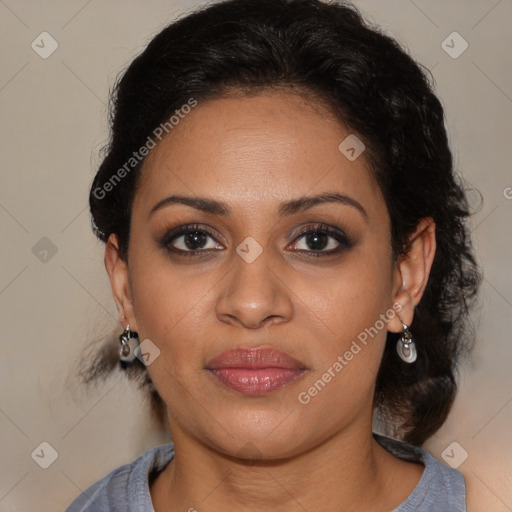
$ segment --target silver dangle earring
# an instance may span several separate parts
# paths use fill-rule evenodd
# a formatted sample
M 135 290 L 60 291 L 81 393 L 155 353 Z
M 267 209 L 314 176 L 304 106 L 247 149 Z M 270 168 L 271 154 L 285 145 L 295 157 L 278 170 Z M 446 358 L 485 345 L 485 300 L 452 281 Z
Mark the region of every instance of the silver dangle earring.
M 412 363 L 417 360 L 417 355 L 416 346 L 411 334 L 407 325 L 402 322 L 403 331 L 400 338 L 397 343 L 396 347 L 398 355 L 404 362 L 408 363 Z
M 123 333 L 119 337 L 120 342 L 119 355 L 120 365 L 122 369 L 126 369 L 128 365 L 132 363 L 136 359 L 135 350 L 137 348 L 138 342 L 137 344 L 138 336 L 136 333 L 131 331 L 128 324 Z

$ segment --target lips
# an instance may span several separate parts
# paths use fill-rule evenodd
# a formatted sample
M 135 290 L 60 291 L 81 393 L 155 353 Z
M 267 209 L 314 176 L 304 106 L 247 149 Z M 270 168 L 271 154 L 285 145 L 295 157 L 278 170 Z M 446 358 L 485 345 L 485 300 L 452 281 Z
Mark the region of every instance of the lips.
M 221 384 L 241 393 L 249 395 L 264 395 L 288 385 L 302 375 L 306 369 L 304 365 L 292 357 L 285 353 L 274 349 L 266 348 L 252 349 L 240 348 L 224 352 L 207 362 L 206 368 Z

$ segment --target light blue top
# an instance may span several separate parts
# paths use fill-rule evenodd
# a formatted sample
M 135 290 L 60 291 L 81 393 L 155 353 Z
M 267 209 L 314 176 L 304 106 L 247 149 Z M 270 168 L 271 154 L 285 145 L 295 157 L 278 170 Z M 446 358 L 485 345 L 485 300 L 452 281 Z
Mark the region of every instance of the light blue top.
M 174 448 L 171 442 L 147 451 L 131 463 L 117 468 L 79 495 L 65 512 L 154 512 L 149 489 L 149 474 L 154 471 L 161 472 L 174 457 Z M 464 477 L 460 472 L 445 465 L 434 458 L 424 450 L 374 433 L 374 438 L 391 453 L 404 460 L 424 462 L 425 469 L 419 482 L 407 499 L 391 512 L 466 512 L 466 493 Z

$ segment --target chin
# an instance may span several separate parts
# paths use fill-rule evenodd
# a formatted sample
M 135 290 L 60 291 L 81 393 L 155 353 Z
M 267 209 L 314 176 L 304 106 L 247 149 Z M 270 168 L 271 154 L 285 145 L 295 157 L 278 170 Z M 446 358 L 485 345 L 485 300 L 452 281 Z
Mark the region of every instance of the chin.
M 217 417 L 215 438 L 212 438 L 212 423 L 205 424 L 205 432 L 208 439 L 207 443 L 212 445 L 218 450 L 230 456 L 243 459 L 263 459 L 274 460 L 290 457 L 302 452 L 307 444 L 308 435 L 304 427 L 304 422 L 300 422 L 298 416 L 291 411 L 287 411 L 283 408 L 277 410 L 268 408 L 242 412 L 240 408 L 235 412 L 227 411 Z

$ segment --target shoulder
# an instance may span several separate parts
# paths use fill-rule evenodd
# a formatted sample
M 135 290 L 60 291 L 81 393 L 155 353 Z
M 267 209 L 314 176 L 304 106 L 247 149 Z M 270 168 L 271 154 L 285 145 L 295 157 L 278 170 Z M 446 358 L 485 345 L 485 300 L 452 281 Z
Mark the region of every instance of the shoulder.
M 413 491 L 406 500 L 392 512 L 427 512 L 431 511 L 440 512 L 466 512 L 466 489 L 463 475 L 457 470 L 447 466 L 436 459 L 423 449 L 395 440 L 374 433 L 374 438 L 386 449 L 399 458 L 411 461 L 422 461 L 425 467 L 422 477 Z
M 160 471 L 174 458 L 174 447 L 172 443 L 168 443 L 149 450 L 130 463 L 122 466 L 114 470 L 84 491 L 69 505 L 65 512 L 94 512 L 106 510 L 113 512 L 127 512 L 132 510 L 140 512 L 153 512 L 148 482 L 149 475 L 153 470 Z

